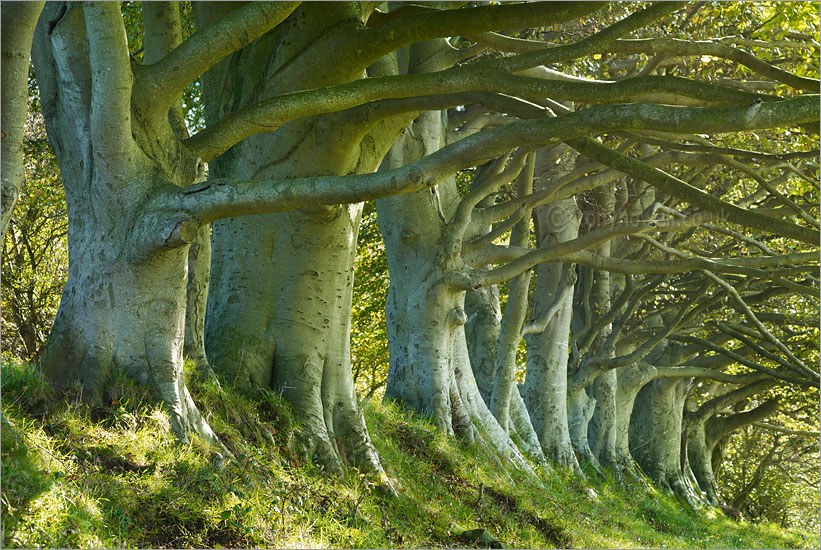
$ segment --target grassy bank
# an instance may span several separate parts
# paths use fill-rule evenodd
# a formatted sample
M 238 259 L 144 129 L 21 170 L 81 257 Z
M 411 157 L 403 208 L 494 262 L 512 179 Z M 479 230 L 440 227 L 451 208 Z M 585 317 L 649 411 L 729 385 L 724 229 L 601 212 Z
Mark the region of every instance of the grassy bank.
M 169 434 L 167 418 L 140 389 L 121 378 L 110 393 L 106 408 L 89 411 L 77 403 L 79 395 L 58 401 L 31 367 L 6 363 L 2 370 L 2 547 L 44 547 L 477 547 L 461 533 L 482 527 L 507 547 L 818 548 L 818 536 L 771 526 L 736 523 L 713 511 L 692 511 L 678 501 L 640 484 L 625 485 L 608 478 L 577 479 L 560 471 L 542 475 L 541 484 L 505 467 L 482 446 L 466 447 L 437 433 L 430 424 L 396 407 L 372 402 L 364 406 L 369 429 L 399 496 L 388 496 L 353 469 L 342 480 L 325 474 L 316 466 L 291 457 L 294 428 L 287 406 L 271 393 L 251 401 L 228 388 L 192 381 L 190 389 L 201 410 L 236 458 L 224 461 L 199 441 L 180 446 Z

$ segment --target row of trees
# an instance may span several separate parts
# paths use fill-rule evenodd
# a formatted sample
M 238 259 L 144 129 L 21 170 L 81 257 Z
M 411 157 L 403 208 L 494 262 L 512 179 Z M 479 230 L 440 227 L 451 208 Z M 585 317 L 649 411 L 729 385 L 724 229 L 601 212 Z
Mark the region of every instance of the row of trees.
M 59 388 L 78 387 L 89 402 L 103 402 L 112 371 L 118 367 L 149 387 L 168 409 L 173 430 L 184 441 L 192 432 L 220 444 L 188 393 L 182 374 L 184 354 L 197 362 L 198 372 L 252 390 L 273 389 L 288 398 L 303 426 L 302 452 L 338 472 L 347 462 L 379 476 L 383 470 L 358 406 L 351 365 L 351 316 L 357 241 L 364 201 L 374 201 L 391 283 L 384 309 L 390 362 L 384 395 L 428 416 L 445 433 L 486 441 L 524 471 L 553 465 L 580 471 L 580 461 L 637 476 L 638 466 L 656 482 L 696 504 L 723 500 L 715 478 L 730 434 L 750 424 L 801 439 L 818 424 L 806 410 L 818 400 L 818 22 L 811 5 L 737 7 L 667 2 L 655 4 L 542 3 L 493 5 L 334 3 L 149 3 L 121 8 L 117 3 L 3 3 L 3 232 L 20 184 L 29 45 L 48 137 L 59 162 L 68 213 L 69 275 L 40 365 Z

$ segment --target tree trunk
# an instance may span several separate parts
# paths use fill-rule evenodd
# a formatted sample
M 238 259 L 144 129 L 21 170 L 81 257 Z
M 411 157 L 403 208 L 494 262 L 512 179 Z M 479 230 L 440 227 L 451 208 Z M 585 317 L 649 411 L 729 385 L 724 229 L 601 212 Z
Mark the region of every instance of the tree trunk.
M 465 299 L 465 308 L 467 319 L 465 326 L 466 343 L 468 349 L 470 362 L 479 391 L 486 403 L 490 401 L 492 390 L 502 315 L 500 307 L 498 287 L 494 285 L 467 291 Z
M 151 202 L 152 193 L 163 187 L 193 183 L 199 161 L 166 139 L 171 129 L 134 123 L 127 138 L 115 136 L 114 121 L 95 118 L 95 109 L 105 108 L 91 92 L 92 72 L 96 86 L 100 67 L 93 69 L 87 56 L 86 23 L 114 14 L 107 6 L 51 3 L 45 9 L 36 29 L 33 55 L 48 134 L 60 164 L 66 196 L 69 223 L 68 240 L 70 263 L 68 278 L 41 365 L 59 389 L 74 391 L 90 405 L 102 404 L 113 369 L 120 368 L 137 381 L 147 385 L 168 410 L 172 430 L 184 441 L 191 430 L 215 443 L 217 439 L 194 405 L 182 378 L 187 245 L 193 238 L 191 227 L 166 218 Z M 113 28 L 115 49 L 106 55 L 126 57 L 120 60 L 128 66 L 125 38 Z M 100 48 L 102 30 L 95 28 L 96 37 L 88 39 L 93 48 Z M 101 142 L 98 132 L 111 130 L 110 140 Z M 130 141 L 132 132 L 138 142 Z
M 206 225 L 200 228 L 196 238 L 190 245 L 187 260 L 188 271 L 187 286 L 187 298 L 185 328 L 184 353 L 187 358 L 194 362 L 197 374 L 203 378 L 212 378 L 214 374 L 208 362 L 205 351 L 205 326 L 208 289 L 210 275 L 211 247 L 210 225 Z
M 436 230 L 443 228 L 432 202 L 434 196 L 429 191 L 393 197 L 377 201 L 378 218 L 385 243 L 391 280 L 386 313 L 390 354 L 389 371 L 385 398 L 398 400 L 417 412 L 431 418 L 435 424 L 447 434 L 460 434 L 471 439 L 477 436 L 487 439 L 495 450 L 526 471 L 530 470 L 519 449 L 497 422 L 480 394 L 470 363 L 463 325 L 467 319 L 464 310 L 465 292 L 456 290 L 449 284 L 451 276 L 459 270 L 448 265 L 446 251 L 442 250 Z M 446 212 L 455 194 L 455 184 L 439 184 L 438 194 Z
M 498 290 L 495 286 L 466 291 L 465 308 L 468 321 L 465 325 L 464 330 L 472 373 L 481 397 L 486 404 L 490 401 L 495 374 L 493 370 L 496 365 L 498 349 L 501 317 Z M 532 461 L 539 464 L 546 463 L 546 458 L 532 423 L 531 418 L 522 396 L 520 386 L 515 386 L 512 391 L 509 411 L 511 431 L 518 437 L 517 444 L 525 455 Z
M 687 450 L 688 458 L 699 487 L 705 492 L 710 503 L 716 506 L 720 504 L 713 462 L 714 452 L 720 441 L 730 433 L 750 424 L 761 420 L 777 411 L 779 404 L 777 400 L 769 400 L 752 409 L 729 416 L 712 416 L 693 422 L 688 422 L 687 431 L 689 436 L 687 442 Z M 737 400 L 746 399 L 752 392 L 770 382 L 765 381 L 743 387 L 719 397 L 717 401 L 725 397 Z
M 225 381 L 247 388 L 270 388 L 281 393 L 291 402 L 304 434 L 299 450 L 337 472 L 345 461 L 377 474 L 383 471 L 371 442 L 355 394 L 350 361 L 350 318 L 354 255 L 362 204 L 354 204 L 222 220 L 212 227 L 212 266 L 206 328 L 206 349 L 210 363 Z M 217 83 L 206 89 L 206 106 L 213 112 L 236 109 L 281 93 L 361 79 L 363 71 L 350 64 L 333 45 L 362 23 L 364 6 L 352 3 L 318 4 L 305 3 L 286 22 L 241 51 L 209 78 Z M 373 172 L 393 140 L 391 132 L 363 141 L 372 125 L 366 118 L 339 113 L 295 120 L 276 131 L 247 138 L 211 164 L 217 175 L 245 179 L 281 179 L 318 175 L 338 175 Z M 232 97 L 223 97 L 221 82 L 232 82 Z M 200 20 L 208 20 L 207 13 L 201 13 Z M 196 8 L 207 12 L 209 6 Z
M 570 384 L 574 381 L 569 379 L 567 396 L 568 418 L 568 425 L 573 446 L 579 460 L 583 459 L 587 461 L 596 469 L 600 468 L 599 456 L 590 448 L 590 423 L 596 407 L 596 400 L 591 394 L 593 389 L 584 384 Z M 576 364 L 576 370 L 568 369 L 568 378 L 583 376 L 579 362 L 578 340 L 588 331 L 595 319 L 592 313 L 592 291 L 594 283 L 593 270 L 582 266 L 577 266 L 578 278 L 574 286 L 571 322 L 571 344 L 573 348 L 571 356 Z
M 595 409 L 595 400 L 589 396 L 586 390 L 582 390 L 568 394 L 567 399 L 568 429 L 575 454 L 578 462 L 585 460 L 593 466 L 595 470 L 600 470 L 600 465 L 597 457 L 590 448 L 588 438 L 588 428 Z
M 513 404 L 520 405 L 521 399 L 516 381 L 516 355 L 522 336 L 522 331 L 528 307 L 528 298 L 531 274 L 529 269 L 510 280 L 507 302 L 504 315 L 502 319 L 496 357 L 497 361 L 493 390 L 491 394 L 490 407 L 502 428 L 509 432 L 512 428 L 511 419 Z M 530 239 L 531 211 L 527 210 L 520 221 L 512 228 L 508 246 L 527 247 Z M 527 159 L 526 166 L 519 176 L 517 182 L 517 196 L 523 197 L 532 194 L 535 163 L 535 154 L 530 154 Z M 541 452 L 535 433 L 528 420 L 529 435 L 533 435 L 533 447 Z M 521 415 L 526 418 L 530 415 Z
M 701 502 L 693 487 L 684 474 L 686 454 L 682 455 L 682 420 L 684 401 L 693 379 L 657 379 L 643 387 L 636 399 L 630 423 L 630 452 L 646 474 L 660 487 L 682 497 L 692 506 L 698 506 Z
M 634 474 L 637 465 L 630 452 L 629 441 L 629 428 L 636 398 L 640 390 L 658 375 L 654 365 L 644 361 L 640 361 L 614 370 L 616 378 L 614 445 L 614 458 L 617 469 Z M 624 222 L 639 219 L 655 200 L 655 189 L 644 183 L 631 178 L 627 178 L 616 184 L 614 213 Z M 612 240 L 611 251 L 617 257 L 627 257 L 637 251 L 640 245 L 633 239 L 620 237 Z M 624 292 L 627 282 L 625 275 L 611 274 L 612 290 L 614 294 Z M 636 343 L 632 342 L 616 346 L 616 356 L 625 356 L 635 351 Z M 644 321 L 649 326 L 661 326 L 661 320 L 657 318 Z M 649 147 L 639 145 L 643 157 L 650 154 Z
M 386 309 L 389 349 L 389 369 L 385 397 L 400 401 L 419 413 L 429 416 L 440 429 L 449 434 L 460 431 L 472 438 L 474 433 L 456 384 L 456 369 L 463 377 L 466 364 L 455 364 L 454 343 L 466 319 L 464 308 L 464 292 L 454 288 L 448 277 L 459 267 L 450 264 L 458 260 L 444 249 L 445 220 L 452 216 L 458 197 L 453 180 L 432 190 L 402 195 L 376 201 L 377 213 L 386 249 L 391 283 Z M 444 138 L 440 112 L 426 112 L 419 117 L 393 147 L 386 161 L 388 167 L 402 166 L 442 147 Z
M 575 266 L 555 263 L 537 265 L 533 302 L 532 323 L 547 323 L 543 330 L 526 336 L 527 348 L 527 367 L 523 395 L 532 422 L 546 457 L 554 463 L 580 473 L 579 465 L 574 452 L 569 427 L 567 385 L 568 343 L 571 323 Z M 573 197 L 554 202 L 536 209 L 534 215 L 538 244 L 543 247 L 578 237 L 580 212 Z M 559 145 L 546 152 L 540 152 L 537 158 L 535 189 L 546 189 L 563 175 L 572 169 L 574 156 L 567 146 Z
M 400 195 L 376 201 L 378 217 L 385 244 L 391 283 L 386 311 L 390 357 L 385 398 L 401 401 L 417 412 L 429 416 L 438 427 L 448 434 L 460 433 L 471 439 L 478 435 L 489 440 L 495 449 L 526 470 L 530 469 L 520 451 L 490 412 L 480 393 L 470 364 L 465 335 L 465 293 L 455 282 L 464 275 L 460 247 L 454 245 L 449 237 L 448 220 L 453 219 L 459 199 L 454 178 L 428 191 Z M 445 127 L 440 113 L 428 111 L 419 116 L 392 148 L 385 165 L 397 168 L 445 146 Z M 411 46 L 408 51 L 406 72 L 413 73 L 436 70 L 440 62 L 437 53 L 448 47 L 442 40 L 433 40 Z
M 591 418 L 588 436 L 591 448 L 601 464 L 607 466 L 614 466 L 617 462 L 615 456 L 615 432 L 617 415 L 616 408 L 616 392 L 617 380 L 615 371 L 611 370 L 598 376 L 592 386 L 592 396 L 596 402 L 594 412 Z
M 589 389 L 589 394 L 595 401 L 595 408 L 588 430 L 589 445 L 592 451 L 602 465 L 609 466 L 616 464 L 615 454 L 616 393 L 617 377 L 615 370 L 610 369 L 598 375 Z M 583 227 L 588 231 L 613 223 L 614 216 L 614 188 L 611 183 L 595 189 L 588 194 L 586 206 L 583 210 Z M 588 276 L 593 278 L 590 297 L 592 318 L 594 322 L 606 314 L 611 308 L 611 277 L 609 272 L 590 269 Z M 613 352 L 602 348 L 613 327 L 608 323 L 596 336 L 595 342 L 591 348 L 591 352 L 601 356 L 613 357 Z M 596 247 L 595 252 L 603 256 L 610 256 L 611 242 L 606 241 Z
M 43 8 L 44 2 L 2 2 L 2 33 L 0 33 L 0 50 L 2 54 L 1 71 L 2 92 L 0 96 L 2 103 L 0 126 L 2 130 L 2 150 L 0 155 L 2 179 L 0 187 L 0 240 L 4 237 L 25 176 L 23 161 L 23 144 L 28 106 L 28 69 L 33 35 L 38 16 Z
M 691 468 L 699 487 L 705 494 L 711 505 L 716 506 L 720 504 L 715 476 L 712 468 L 712 464 L 711 460 L 713 448 L 708 446 L 705 435 L 704 424 L 699 424 L 692 432 L 687 442 L 687 448 L 688 460 Z
M 617 410 L 615 429 L 615 459 L 618 466 L 629 471 L 633 469 L 635 465 L 629 446 L 629 428 L 636 398 L 642 388 L 655 377 L 656 368 L 651 365 L 643 363 L 625 367 L 617 369 L 616 412 Z

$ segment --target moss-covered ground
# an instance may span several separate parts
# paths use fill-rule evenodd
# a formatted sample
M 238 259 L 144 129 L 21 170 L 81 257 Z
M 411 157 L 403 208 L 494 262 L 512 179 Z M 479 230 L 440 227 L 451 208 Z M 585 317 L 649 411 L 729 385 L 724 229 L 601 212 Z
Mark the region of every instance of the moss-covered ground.
M 590 475 L 581 480 L 564 472 L 542 472 L 538 480 L 513 470 L 482 445 L 467 446 L 441 435 L 429 423 L 397 407 L 374 402 L 363 404 L 369 430 L 398 495 L 391 496 L 351 468 L 343 479 L 323 473 L 316 465 L 291 455 L 296 430 L 287 407 L 275 394 L 262 394 L 253 399 L 213 383 L 191 380 L 190 389 L 202 412 L 234 456 L 225 460 L 199 440 L 183 446 L 170 436 L 167 418 L 143 390 L 120 377 L 107 396 L 105 408 L 88 410 L 77 395 L 55 396 L 33 367 L 11 363 L 2 366 L 2 547 L 184 548 L 275 547 L 281 548 L 362 547 L 477 547 L 462 537 L 464 531 L 482 527 L 507 547 L 548 548 L 819 548 L 819 536 L 762 524 L 737 523 L 712 510 L 694 511 L 676 499 L 643 485 Z

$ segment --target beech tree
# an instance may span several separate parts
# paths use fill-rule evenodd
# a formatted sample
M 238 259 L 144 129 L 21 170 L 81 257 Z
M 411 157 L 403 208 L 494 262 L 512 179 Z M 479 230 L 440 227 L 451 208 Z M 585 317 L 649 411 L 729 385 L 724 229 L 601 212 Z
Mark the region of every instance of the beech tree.
M 551 463 L 579 471 L 579 460 L 636 474 L 638 466 L 661 485 L 697 502 L 718 502 L 711 460 L 726 433 L 776 412 L 779 402 L 759 396 L 774 386 L 817 390 L 820 375 L 766 309 L 790 292 L 797 301 L 818 293 L 817 141 L 819 114 L 817 66 L 793 62 L 789 71 L 772 51 L 818 52 L 818 40 L 801 32 L 752 38 L 760 29 L 698 41 L 679 37 L 704 5 L 670 2 L 647 5 L 548 2 L 495 5 L 258 2 L 191 4 L 196 31 L 184 38 L 178 3 L 144 3 L 142 52 L 131 50 L 118 3 L 54 3 L 3 6 L 3 54 L 19 60 L 30 44 L 48 135 L 60 163 L 69 219 L 69 276 L 41 364 L 58 388 L 75 388 L 91 403 L 103 401 L 113 368 L 124 369 L 166 405 L 174 432 L 184 441 L 192 432 L 220 444 L 189 396 L 182 373 L 184 353 L 197 362 L 199 372 L 248 389 L 275 389 L 291 402 L 302 429 L 301 451 L 337 472 L 348 462 L 377 475 L 383 472 L 359 408 L 351 373 L 350 318 L 354 260 L 363 200 L 374 200 L 387 252 L 390 288 L 386 312 L 390 363 L 385 395 L 428 417 L 446 433 L 487 441 L 524 471 Z M 3 232 L 7 223 L 7 191 L 19 188 L 20 81 L 25 82 L 26 63 L 3 64 Z M 205 126 L 191 133 L 181 94 L 194 81 L 201 83 Z M 523 384 L 517 384 L 517 352 L 524 337 L 528 351 Z M 755 397 L 761 402 L 729 419 L 724 409 Z M 472 186 L 460 190 L 454 175 L 472 169 Z M 729 177 L 754 182 L 755 191 L 726 183 Z M 720 384 L 707 393 L 704 380 Z
M 32 36 L 37 18 L 43 7 L 43 2 L 2 2 L 2 35 L 0 35 L 0 49 L 2 53 L 2 122 L 2 198 L 1 205 L 2 211 L 1 236 L 5 234 L 24 179 L 23 154 L 23 139 L 28 101 L 28 70 Z

